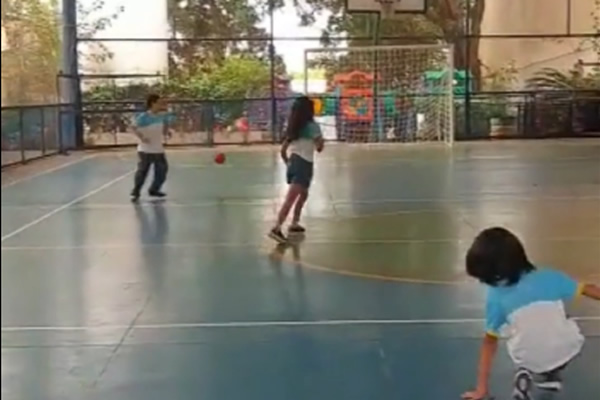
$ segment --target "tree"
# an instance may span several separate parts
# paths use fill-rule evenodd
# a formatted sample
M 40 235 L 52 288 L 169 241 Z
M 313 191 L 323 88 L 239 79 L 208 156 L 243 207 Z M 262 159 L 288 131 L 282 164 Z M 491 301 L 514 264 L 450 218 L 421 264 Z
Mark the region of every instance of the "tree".
M 58 99 L 56 78 L 59 71 L 60 51 L 60 26 L 57 0 L 2 0 L 2 9 L 1 20 L 6 39 L 7 49 L 2 54 L 2 69 L 3 103 L 18 105 L 40 103 L 55 103 Z M 119 11 L 106 16 L 97 16 L 104 6 L 103 0 L 96 0 L 88 7 L 78 6 L 80 21 L 79 34 L 84 37 L 92 36 L 108 27 L 118 15 Z M 105 47 L 98 47 L 94 53 L 85 56 L 100 62 L 112 56 Z
M 170 44 L 170 72 L 174 74 L 193 74 L 197 71 L 215 64 L 219 64 L 228 57 L 232 55 L 252 55 L 257 58 L 265 61 L 269 60 L 268 31 L 258 26 L 262 19 L 268 14 L 269 0 L 260 0 L 250 3 L 246 0 L 167 0 L 169 17 L 172 29 L 181 40 Z M 276 62 L 279 69 L 283 68 L 282 58 L 277 57 Z M 258 40 L 240 41 L 239 37 L 251 37 Z M 275 6 L 279 7 L 283 4 L 283 0 L 275 0 Z M 201 37 L 205 40 L 196 40 Z
M 58 62 L 59 34 L 55 11 L 56 1 L 47 2 L 40 0 L 2 0 L 2 26 L 4 30 L 7 49 L 2 52 L 2 69 L 3 103 L 16 104 L 52 102 L 56 101 L 56 77 L 58 70 Z
M 436 42 L 439 36 L 454 44 L 455 48 L 454 58 L 455 68 L 459 69 L 470 70 L 475 82 L 475 88 L 479 87 L 481 79 L 481 63 L 478 57 L 479 49 L 479 39 L 471 38 L 467 47 L 467 40 L 463 39 L 466 33 L 466 7 L 470 6 L 470 19 L 471 35 L 475 36 L 481 33 L 481 24 L 485 8 L 485 0 L 429 0 L 429 9 L 425 15 L 401 15 L 389 20 L 381 20 L 380 35 L 384 38 L 379 44 L 395 45 L 427 43 Z M 324 45 L 334 44 L 332 38 L 344 35 L 351 37 L 374 37 L 375 19 L 372 15 L 358 14 L 350 14 L 345 9 L 345 0 L 302 0 L 294 0 L 303 25 L 313 24 L 316 14 L 326 11 L 331 13 L 328 23 L 322 35 L 322 41 Z M 349 40 L 348 46 L 372 45 L 374 40 Z
M 591 73 L 586 74 L 577 66 L 565 72 L 552 68 L 544 68 L 534 73 L 532 77 L 527 80 L 527 85 L 529 89 L 540 90 L 561 90 L 565 91 L 588 90 L 600 90 L 600 72 L 597 68 Z

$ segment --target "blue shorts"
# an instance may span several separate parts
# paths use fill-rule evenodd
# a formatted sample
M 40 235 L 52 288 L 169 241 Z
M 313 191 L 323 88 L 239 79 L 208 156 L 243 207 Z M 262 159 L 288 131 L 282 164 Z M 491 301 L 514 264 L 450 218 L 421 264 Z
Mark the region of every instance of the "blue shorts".
M 313 163 L 308 161 L 296 154 L 292 153 L 289 162 L 287 169 L 287 184 L 296 184 L 301 186 L 306 189 L 309 189 L 313 176 Z

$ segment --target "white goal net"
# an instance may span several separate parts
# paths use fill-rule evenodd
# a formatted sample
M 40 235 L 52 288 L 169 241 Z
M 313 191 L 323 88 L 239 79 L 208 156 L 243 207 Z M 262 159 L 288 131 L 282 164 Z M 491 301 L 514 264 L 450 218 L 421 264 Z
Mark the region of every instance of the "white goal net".
M 452 145 L 454 128 L 453 103 L 454 71 L 451 45 L 411 45 L 407 46 L 381 46 L 309 49 L 305 51 L 305 92 L 316 101 L 316 112 L 322 125 L 329 133 L 329 138 L 350 142 L 444 142 Z M 310 93 L 312 86 L 310 80 L 316 70 L 320 71 L 326 82 L 326 93 Z

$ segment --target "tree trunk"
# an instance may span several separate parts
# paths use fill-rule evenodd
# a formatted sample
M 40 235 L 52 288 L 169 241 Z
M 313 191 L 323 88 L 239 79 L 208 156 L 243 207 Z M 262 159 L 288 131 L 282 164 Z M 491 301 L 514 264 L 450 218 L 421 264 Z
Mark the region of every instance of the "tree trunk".
M 439 0 L 436 15 L 432 18 L 442 29 L 448 40 L 454 42 L 454 60 L 455 68 L 470 71 L 473 81 L 473 89 L 478 91 L 481 86 L 481 62 L 479 58 L 479 50 L 480 42 L 481 26 L 485 10 L 485 0 L 476 0 L 472 6 L 470 13 L 470 19 L 471 33 L 472 38 L 463 39 L 467 31 L 465 9 L 462 4 L 462 0 Z M 467 47 L 469 47 L 469 53 L 467 57 Z M 469 46 L 466 45 L 469 40 Z

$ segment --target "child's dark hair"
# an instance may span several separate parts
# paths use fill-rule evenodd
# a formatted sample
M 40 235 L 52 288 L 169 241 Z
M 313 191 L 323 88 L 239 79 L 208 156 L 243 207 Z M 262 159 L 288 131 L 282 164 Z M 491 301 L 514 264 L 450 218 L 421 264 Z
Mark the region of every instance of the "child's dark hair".
M 469 275 L 488 285 L 493 286 L 505 285 L 509 286 L 518 283 L 522 276 L 534 270 L 535 266 L 528 259 L 523 245 L 516 236 L 505 228 L 497 227 L 493 227 L 482 231 L 475 239 L 467 253 L 466 260 L 466 270 Z
M 148 109 L 152 108 L 153 105 L 161 99 L 160 95 L 153 93 L 151 94 L 149 94 L 146 98 L 146 108 Z
M 294 101 L 288 121 L 286 133 L 287 139 L 291 141 L 297 140 L 300 136 L 301 132 L 310 122 L 314 121 L 314 105 L 312 100 L 305 96 L 301 96 Z

